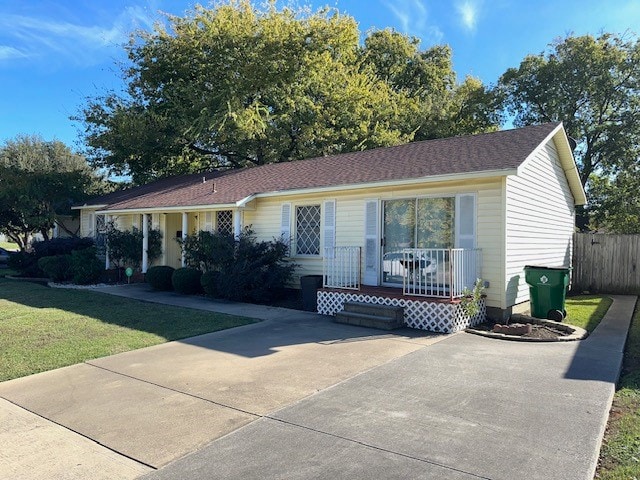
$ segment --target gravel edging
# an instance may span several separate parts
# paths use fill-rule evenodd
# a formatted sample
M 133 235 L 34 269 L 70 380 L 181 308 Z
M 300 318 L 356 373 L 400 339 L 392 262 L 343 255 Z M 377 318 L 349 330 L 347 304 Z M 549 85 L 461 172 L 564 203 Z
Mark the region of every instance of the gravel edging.
M 46 285 L 51 288 L 72 289 L 82 289 L 87 290 L 99 288 L 112 287 L 119 287 L 125 284 L 104 284 L 106 283 L 97 284 L 81 285 L 62 283 L 57 283 L 49 281 Z

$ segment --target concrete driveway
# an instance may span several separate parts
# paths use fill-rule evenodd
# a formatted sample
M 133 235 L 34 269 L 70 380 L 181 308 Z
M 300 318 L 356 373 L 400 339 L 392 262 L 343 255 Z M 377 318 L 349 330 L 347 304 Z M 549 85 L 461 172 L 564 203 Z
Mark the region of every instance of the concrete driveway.
M 407 329 L 392 334 L 334 323 L 327 317 L 282 309 L 268 309 L 268 321 L 90 361 L 85 363 L 6 382 L 0 384 L 0 441 L 4 440 L 0 460 L 0 478 L 132 478 L 165 465 L 249 423 L 338 383 L 445 338 Z M 15 442 L 15 437 L 29 440 Z
M 154 301 L 263 316 L 269 320 L 256 324 L 131 352 L 0 384 L 0 478 L 130 479 L 147 472 L 149 480 L 187 479 L 426 478 L 469 479 L 592 479 L 622 359 L 624 345 L 636 298 L 619 296 L 597 329 L 584 342 L 533 344 L 500 341 L 463 333 L 441 338 L 410 329 L 391 334 L 333 323 L 320 315 L 242 305 L 218 305 L 159 293 Z M 143 290 L 121 289 L 118 294 L 145 296 Z
M 396 359 L 258 420 L 148 476 L 148 480 L 217 479 L 399 479 L 592 480 L 613 394 L 620 369 L 625 340 L 636 298 L 616 296 L 613 306 L 590 337 L 580 342 L 538 344 L 502 341 L 463 333 Z

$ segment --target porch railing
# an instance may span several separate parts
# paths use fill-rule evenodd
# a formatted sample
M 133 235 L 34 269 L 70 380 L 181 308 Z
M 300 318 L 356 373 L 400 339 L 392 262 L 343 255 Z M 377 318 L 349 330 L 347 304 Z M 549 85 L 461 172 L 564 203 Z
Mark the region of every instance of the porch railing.
M 462 297 L 465 289 L 472 289 L 476 280 L 481 277 L 481 249 L 402 249 L 402 257 L 399 261 L 403 269 L 403 294 L 454 299 Z
M 324 249 L 324 276 L 323 287 L 338 288 L 359 290 L 361 281 L 361 247 L 355 247 L 333 247 Z

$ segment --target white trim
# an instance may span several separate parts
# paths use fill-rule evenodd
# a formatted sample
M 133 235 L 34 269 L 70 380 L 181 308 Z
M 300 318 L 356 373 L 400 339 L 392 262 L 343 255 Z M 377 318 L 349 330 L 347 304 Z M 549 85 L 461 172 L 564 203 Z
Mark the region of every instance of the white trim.
M 188 213 L 186 212 L 182 212 L 182 241 L 186 240 L 188 233 Z M 186 253 L 184 247 L 182 247 L 181 250 L 182 251 L 181 256 L 181 265 L 182 267 L 186 267 Z
M 322 207 L 323 229 L 323 248 L 320 252 L 324 251 L 331 258 L 333 258 L 334 248 L 336 245 L 336 218 L 337 214 L 336 209 L 337 202 L 333 199 L 324 201 Z
M 292 207 L 291 203 L 283 203 L 281 207 L 280 234 L 282 239 L 289 247 L 289 256 L 293 256 L 292 248 L 291 227 L 291 215 Z
M 455 248 L 477 248 L 477 219 L 478 215 L 477 210 L 477 193 L 462 193 L 455 195 L 455 213 L 454 242 Z M 460 233 L 461 229 L 461 223 L 460 206 L 462 197 L 469 197 L 473 198 L 473 210 L 472 214 L 473 228 L 472 234 L 464 235 Z M 472 246 L 461 247 L 460 242 L 461 238 L 468 239 L 472 239 L 473 243 Z
M 141 270 L 143 274 L 147 272 L 148 266 L 148 252 L 149 230 L 149 214 L 145 213 L 142 218 L 143 245 L 142 246 L 142 259 Z
M 364 256 L 363 279 L 362 283 L 365 285 L 376 286 L 379 284 L 379 275 L 381 263 L 380 248 L 380 241 L 381 237 L 380 233 L 381 223 L 380 218 L 381 216 L 379 199 L 370 199 L 364 201 Z

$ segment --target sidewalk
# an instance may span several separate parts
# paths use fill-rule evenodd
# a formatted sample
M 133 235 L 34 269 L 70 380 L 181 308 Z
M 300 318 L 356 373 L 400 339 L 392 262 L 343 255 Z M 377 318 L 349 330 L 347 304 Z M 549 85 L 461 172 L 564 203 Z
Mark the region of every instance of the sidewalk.
M 615 296 L 613 305 L 601 323 L 588 339 L 580 342 L 539 344 L 500 341 L 467 334 L 456 335 L 357 376 L 254 422 L 212 443 L 205 448 L 145 477 L 150 479 L 271 478 L 360 478 L 549 479 L 592 480 L 600 446 L 620 369 L 626 336 L 637 297 Z

